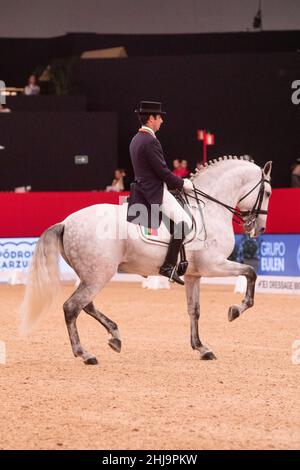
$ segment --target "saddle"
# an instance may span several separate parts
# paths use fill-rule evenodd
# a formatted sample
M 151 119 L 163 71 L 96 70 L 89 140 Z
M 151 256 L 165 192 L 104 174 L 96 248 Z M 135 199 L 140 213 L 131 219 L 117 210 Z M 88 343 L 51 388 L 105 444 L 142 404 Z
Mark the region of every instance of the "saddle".
M 195 205 L 189 205 L 189 214 L 192 219 L 192 229 L 185 239 L 180 250 L 180 260 L 177 266 L 177 272 L 180 277 L 185 274 L 188 264 L 186 257 L 186 248 L 193 244 L 197 238 L 198 243 L 205 240 L 200 240 L 199 236 L 204 229 L 203 216 L 202 209 Z M 139 236 L 144 242 L 157 245 L 168 247 L 171 237 L 174 232 L 174 222 L 162 214 L 162 222 L 159 227 L 155 229 L 140 225 L 135 226 Z M 170 191 L 182 206 L 186 209 L 185 205 L 186 203 L 179 191 Z

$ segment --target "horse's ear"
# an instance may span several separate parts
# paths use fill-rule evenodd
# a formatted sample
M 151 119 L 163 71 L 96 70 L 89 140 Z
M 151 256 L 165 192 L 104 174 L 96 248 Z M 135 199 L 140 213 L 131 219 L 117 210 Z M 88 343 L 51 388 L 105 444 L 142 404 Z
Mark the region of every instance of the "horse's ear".
M 270 177 L 271 172 L 272 168 L 272 161 L 268 161 L 264 166 L 263 170 L 265 177 Z

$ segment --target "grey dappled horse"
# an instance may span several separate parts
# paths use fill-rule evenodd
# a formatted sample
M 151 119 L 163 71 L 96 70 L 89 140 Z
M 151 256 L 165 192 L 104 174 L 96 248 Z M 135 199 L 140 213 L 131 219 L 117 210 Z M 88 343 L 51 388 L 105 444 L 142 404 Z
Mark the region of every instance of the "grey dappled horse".
M 98 204 L 75 212 L 59 223 L 46 230 L 38 241 L 31 265 L 24 299 L 21 309 L 23 331 L 28 331 L 42 313 L 50 306 L 58 291 L 59 277 L 58 261 L 60 253 L 81 279 L 79 286 L 63 306 L 66 323 L 74 356 L 81 356 L 86 364 L 97 364 L 97 358 L 85 350 L 80 342 L 76 324 L 77 317 L 82 310 L 100 322 L 111 336 L 108 343 L 115 351 L 121 352 L 121 341 L 117 325 L 94 307 L 93 299 L 117 272 L 136 273 L 145 276 L 156 275 L 165 257 L 166 247 L 146 243 L 137 236 L 137 226 L 126 221 L 127 204 L 119 205 Z M 251 162 L 233 157 L 223 157 L 202 168 L 191 176 L 196 192 L 185 196 L 191 202 L 200 197 L 206 203 L 203 212 L 206 235 L 205 244 L 199 248 L 193 243 L 186 245 L 186 253 L 189 264 L 184 278 L 186 291 L 188 312 L 191 325 L 191 342 L 192 348 L 199 351 L 201 359 L 215 359 L 213 352 L 203 345 L 199 337 L 198 324 L 200 314 L 199 293 L 201 276 L 215 277 L 244 275 L 247 280 L 247 288 L 245 297 L 240 305 L 234 305 L 229 308 L 228 317 L 232 321 L 253 305 L 256 276 L 255 270 L 250 266 L 227 260 L 233 250 L 235 242 L 232 221 L 233 214 L 243 221 L 247 232 L 255 236 L 263 232 L 266 226 L 267 210 L 271 190 L 270 177 L 272 162 L 267 162 L 263 169 Z

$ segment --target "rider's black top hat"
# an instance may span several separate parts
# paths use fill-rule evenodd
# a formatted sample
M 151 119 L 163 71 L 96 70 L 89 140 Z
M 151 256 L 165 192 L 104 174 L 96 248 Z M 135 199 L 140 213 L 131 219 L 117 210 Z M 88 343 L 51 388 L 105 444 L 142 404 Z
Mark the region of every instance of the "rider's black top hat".
M 159 114 L 164 115 L 167 113 L 164 111 L 162 111 L 162 103 L 158 102 L 142 101 L 141 101 L 138 109 L 135 110 L 135 113 L 142 114 Z

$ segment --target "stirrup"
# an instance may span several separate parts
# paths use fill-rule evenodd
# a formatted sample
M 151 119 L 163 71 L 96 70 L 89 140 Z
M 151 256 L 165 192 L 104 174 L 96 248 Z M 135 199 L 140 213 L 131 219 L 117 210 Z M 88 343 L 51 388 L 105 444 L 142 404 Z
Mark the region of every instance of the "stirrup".
M 169 277 L 169 282 L 173 282 L 171 283 L 175 282 L 173 278 L 174 274 L 175 275 L 177 271 L 177 267 L 176 264 L 173 268 Z
M 175 282 L 181 285 L 184 285 L 184 281 L 181 280 L 177 273 L 177 266 L 175 265 L 176 266 L 172 266 L 166 267 L 162 266 L 159 271 L 159 274 L 168 278 L 169 280 L 169 282 Z
M 181 285 L 184 285 L 184 281 L 179 277 L 177 269 L 177 268 L 176 264 L 172 270 L 171 274 L 169 278 L 169 282 L 175 283 L 173 282 L 175 282 Z

